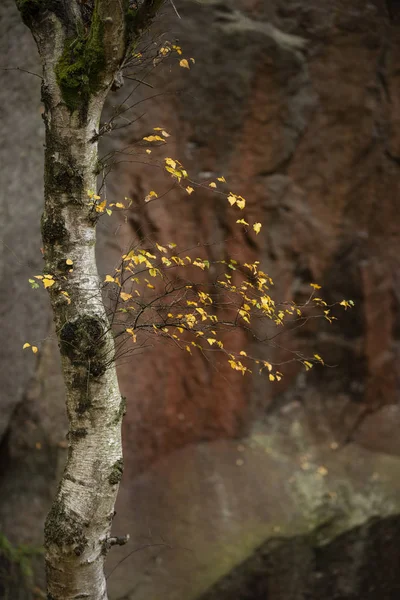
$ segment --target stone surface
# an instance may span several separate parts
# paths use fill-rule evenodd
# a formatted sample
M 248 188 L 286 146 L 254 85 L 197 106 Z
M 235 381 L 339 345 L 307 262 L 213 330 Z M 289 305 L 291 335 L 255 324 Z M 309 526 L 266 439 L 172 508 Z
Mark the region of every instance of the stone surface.
M 188 446 L 158 461 L 141 476 L 132 481 L 126 481 L 120 494 L 114 531 L 120 535 L 129 532 L 132 537 L 128 545 L 111 553 L 108 564 L 110 593 L 114 599 L 137 600 L 162 597 L 169 600 L 204 598 L 282 599 L 363 598 L 362 591 L 375 584 L 377 594 L 386 590 L 385 599 L 395 598 L 400 584 L 394 573 L 386 580 L 381 571 L 363 579 L 363 573 L 376 570 L 373 556 L 379 554 L 378 545 L 395 548 L 399 527 L 399 487 L 396 476 L 400 459 L 366 450 L 355 444 L 338 448 L 327 421 L 320 420 L 320 430 L 316 431 L 312 416 L 319 399 L 314 396 L 310 401 L 310 410 L 296 401 L 289 402 L 277 413 L 256 426 L 249 435 L 239 441 L 224 440 Z M 254 589 L 253 565 L 258 566 L 259 595 Z M 323 595 L 329 583 L 343 595 Z M 344 553 L 344 547 L 352 557 L 351 571 Z M 397 564 L 398 552 L 388 559 L 393 566 Z M 213 584 L 231 572 L 213 591 Z M 235 570 L 249 555 L 254 557 Z M 374 516 L 376 527 L 371 530 L 370 521 Z M 382 556 L 379 563 L 383 567 L 387 556 Z M 302 595 L 309 587 L 309 595 Z M 321 435 L 322 424 L 326 431 Z
M 1 70 L 0 104 L 2 108 L 2 126 L 0 132 L 0 280 L 0 325 L 2 342 L 0 346 L 1 384 L 0 439 L 6 429 L 13 411 L 22 398 L 36 367 L 37 360 L 32 354 L 21 350 L 24 342 L 38 343 L 46 336 L 49 320 L 46 295 L 31 292 L 28 279 L 42 270 L 42 256 L 40 250 L 40 220 L 43 192 L 43 150 L 44 132 L 40 115 L 40 78 L 17 70 Z M 23 25 L 13 0 L 5 0 L 0 7 L 0 42 L 1 68 L 20 68 L 41 74 L 35 45 L 29 31 Z
M 217 366 L 162 344 L 120 362 L 120 383 L 129 403 L 125 429 L 126 470 L 119 501 L 116 533 L 132 533 L 132 547 L 160 544 L 129 556 L 109 579 L 113 597 L 188 599 L 202 593 L 251 555 L 249 566 L 239 570 L 244 597 L 252 583 L 252 561 L 265 561 L 264 540 L 288 535 L 292 545 L 273 543 L 273 566 L 259 588 L 292 600 L 301 589 L 306 597 L 371 598 L 373 585 L 384 600 L 398 597 L 398 581 L 392 573 L 385 584 L 371 578 L 379 551 L 397 568 L 387 527 L 397 541 L 397 475 L 400 450 L 397 364 L 399 357 L 400 223 L 398 213 L 400 150 L 399 75 L 400 15 L 397 2 L 326 0 L 201 0 L 176 0 L 180 21 L 169 8 L 153 32 L 179 41 L 185 55 L 197 59 L 190 72 L 174 63 L 150 72 L 147 80 L 155 89 L 143 86 L 135 92 L 135 102 L 154 96 L 133 109 L 134 124 L 103 138 L 103 153 L 137 141 L 161 124 L 171 134 L 165 154 L 181 159 L 194 179 L 206 183 L 224 173 L 231 189 L 247 197 L 246 215 L 265 224 L 260 235 L 231 236 L 236 226 L 225 201 L 203 189 L 189 197 L 171 184 L 160 171 L 133 156 L 120 156 L 106 185 L 109 200 L 133 199 L 129 217 L 104 219 L 99 226 L 99 266 L 104 275 L 118 263 L 120 252 L 135 243 L 175 241 L 181 247 L 213 243 L 198 250 L 205 257 L 215 258 L 220 252 L 246 260 L 259 260 L 276 281 L 275 297 L 304 299 L 312 280 L 322 284 L 328 301 L 353 298 L 356 309 L 340 315 L 339 322 L 301 330 L 280 339 L 280 347 L 265 349 L 265 356 L 280 362 L 295 348 L 320 353 L 333 368 L 317 369 L 306 377 L 297 364 L 288 364 L 283 381 L 275 387 L 258 377 L 244 379 L 222 363 Z M 28 278 L 41 270 L 39 226 L 42 198 L 42 131 L 38 78 L 15 71 L 1 72 L 0 102 L 5 120 L 1 130 L 0 311 L 2 337 L 0 387 L 1 478 L 0 526 L 15 541 L 40 542 L 42 524 L 63 458 L 65 423 L 61 380 L 45 294 L 29 290 Z M 20 23 L 12 0 L 7 0 L 0 6 L 2 65 L 37 70 L 36 50 L 28 32 Z M 348 551 L 361 563 L 342 584 L 328 566 Z M 25 341 L 39 342 L 48 336 L 40 358 L 20 349 Z M 166 194 L 161 201 L 145 204 L 144 198 L 151 188 Z M 127 94 L 126 86 L 110 100 L 105 118 Z M 109 570 L 131 550 L 122 547 L 111 554 Z M 253 346 L 241 333 L 231 342 L 234 348 Z M 286 559 L 289 571 L 277 567 Z M 381 520 L 366 525 L 373 514 Z M 287 587 L 288 572 L 295 574 Z

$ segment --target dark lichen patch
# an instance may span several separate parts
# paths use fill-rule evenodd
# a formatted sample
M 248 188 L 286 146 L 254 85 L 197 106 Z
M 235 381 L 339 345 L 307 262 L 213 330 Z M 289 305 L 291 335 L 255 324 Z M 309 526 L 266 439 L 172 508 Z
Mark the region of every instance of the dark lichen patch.
M 121 480 L 123 472 L 123 459 L 121 458 L 116 461 L 112 467 L 112 470 L 109 476 L 108 480 L 110 484 L 110 485 L 114 485 L 118 484 Z
M 24 21 L 24 22 L 29 23 L 33 19 L 39 16 L 40 12 L 44 10 L 49 6 L 51 6 L 52 2 L 48 0 L 16 0 L 17 7 L 19 10 Z
M 76 410 L 77 414 L 82 415 L 90 409 L 92 405 L 92 403 L 89 396 L 85 396 L 84 398 L 80 399 L 80 400 L 77 405 Z
M 51 163 L 47 163 L 46 167 L 50 173 L 52 181 L 52 184 L 56 190 L 65 194 L 70 195 L 73 200 L 78 194 L 79 198 L 83 187 L 83 176 L 78 167 L 72 164 L 64 164 L 58 161 L 52 160 Z
M 105 66 L 105 59 L 103 41 L 103 24 L 94 11 L 89 35 L 82 34 L 74 38 L 66 40 L 64 50 L 55 68 L 56 77 L 65 103 L 71 112 L 78 110 L 86 110 L 90 97 L 100 90 L 103 85 L 101 75 Z
M 64 219 L 54 211 L 45 210 L 42 216 L 41 223 L 42 238 L 45 245 L 65 244 L 68 239 L 68 233 L 65 227 Z
M 64 0 L 16 0 L 17 7 L 20 11 L 22 18 L 26 25 L 31 26 L 33 21 L 40 18 L 45 11 L 52 11 L 60 18 L 65 18 L 65 4 Z
M 69 546 L 77 556 L 82 554 L 87 544 L 87 537 L 82 533 L 83 529 L 83 524 L 77 515 L 73 515 L 65 510 L 65 504 L 62 497 L 54 501 L 45 523 L 44 534 L 46 547 L 53 544 L 59 547 Z
M 88 432 L 86 428 L 79 428 L 72 430 L 69 432 L 69 436 L 71 440 L 74 440 L 81 439 L 87 436 Z
M 62 195 L 68 198 L 67 202 L 82 205 L 82 196 L 84 188 L 84 177 L 81 164 L 71 153 L 71 144 L 76 143 L 73 130 L 64 138 L 57 130 L 53 130 L 46 122 L 45 174 L 44 175 L 46 196 L 58 198 Z
M 60 337 L 60 350 L 62 355 L 66 356 L 77 366 L 81 365 L 86 367 L 87 373 L 95 377 L 99 377 L 105 372 L 107 365 L 103 352 L 105 344 L 104 333 L 104 325 L 102 321 L 94 316 L 84 315 L 74 321 L 70 321 L 64 324 L 61 330 Z M 84 383 L 84 377 L 82 377 L 82 383 Z
M 165 0 L 153 0 L 152 3 L 149 3 L 145 10 L 134 9 L 131 4 L 126 2 L 127 6 L 125 14 L 126 34 L 128 42 L 128 46 L 132 49 L 132 47 L 141 35 L 144 29 L 146 29 L 161 7 L 164 1 Z

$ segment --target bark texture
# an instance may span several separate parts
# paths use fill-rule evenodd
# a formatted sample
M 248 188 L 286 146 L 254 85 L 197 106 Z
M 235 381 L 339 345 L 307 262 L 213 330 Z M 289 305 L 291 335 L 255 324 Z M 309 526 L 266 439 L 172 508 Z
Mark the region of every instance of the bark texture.
M 83 4 L 73 0 L 67 3 L 50 0 L 16 0 L 23 19 L 30 28 L 37 44 L 43 67 L 42 95 L 45 127 L 45 203 L 42 221 L 44 272 L 54 282 L 49 288 L 51 302 L 61 355 L 66 394 L 66 404 L 69 423 L 67 464 L 45 525 L 46 566 L 48 598 L 52 600 L 71 600 L 76 598 L 107 599 L 106 583 L 103 570 L 104 560 L 111 545 L 110 532 L 117 492 L 123 469 L 121 437 L 121 423 L 124 412 L 124 401 L 120 396 L 116 374 L 113 337 L 103 304 L 95 254 L 97 212 L 87 193 L 97 187 L 98 135 L 103 104 L 116 75 L 136 38 L 154 15 L 160 1 L 146 0 L 132 9 L 127 2 L 112 0 Z

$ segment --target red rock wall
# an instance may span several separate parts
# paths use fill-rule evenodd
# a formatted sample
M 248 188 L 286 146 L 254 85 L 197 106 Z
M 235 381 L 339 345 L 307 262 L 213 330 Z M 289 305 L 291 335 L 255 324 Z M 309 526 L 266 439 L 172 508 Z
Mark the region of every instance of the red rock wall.
M 306 2 L 181 2 L 178 7 L 182 20 L 169 15 L 170 28 L 187 55 L 197 59 L 190 73 L 173 65 L 148 77 L 155 90 L 142 89 L 140 98 L 162 92 L 161 96 L 144 104 L 146 113 L 123 139 L 127 143 L 137 139 L 159 124 L 172 134 L 165 154 L 180 159 L 196 180 L 205 181 L 223 173 L 231 188 L 247 198 L 245 215 L 265 223 L 261 235 L 234 236 L 234 219 L 222 198 L 199 190 L 190 197 L 173 189 L 161 201 L 145 205 L 144 197 L 150 189 L 167 190 L 169 183 L 158 170 L 133 163 L 122 163 L 110 180 L 109 193 L 115 198 L 127 195 L 134 200 L 132 214 L 117 236 L 121 245 L 141 236 L 164 242 L 172 240 L 182 247 L 213 242 L 222 243 L 226 255 L 259 261 L 276 281 L 276 298 L 303 297 L 310 281 L 319 281 L 329 302 L 351 297 L 357 306 L 333 326 L 321 323 L 316 328 L 281 337 L 282 346 L 320 352 L 335 369 L 318 370 L 305 384 L 319 387 L 333 413 L 342 410 L 333 425 L 342 439 L 351 434 L 376 445 L 378 433 L 360 434 L 364 413 L 397 401 L 399 384 L 396 372 L 398 345 L 399 210 L 399 75 L 400 23 L 393 2 L 391 15 L 385 2 L 310 1 Z M 273 387 L 265 380 L 245 380 L 224 365 L 215 372 L 212 365 L 164 344 L 136 357 L 120 368 L 122 387 L 129 400 L 125 436 L 133 471 L 145 462 L 186 443 L 221 436 L 239 436 L 254 415 L 253 407 L 264 408 L 286 390 L 294 394 L 299 369 L 290 365 L 283 383 Z M 266 349 L 266 356 L 281 358 L 286 354 L 276 349 Z M 210 245 L 202 250 L 211 260 L 219 250 Z M 251 340 L 236 342 L 249 347 Z

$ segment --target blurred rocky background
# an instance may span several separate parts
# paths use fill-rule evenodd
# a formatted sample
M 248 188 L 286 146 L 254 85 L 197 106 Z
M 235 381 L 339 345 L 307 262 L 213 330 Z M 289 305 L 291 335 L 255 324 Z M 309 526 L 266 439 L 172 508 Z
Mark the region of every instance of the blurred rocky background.
M 172 185 L 161 172 L 131 157 L 118 160 L 106 183 L 109 200 L 133 199 L 129 215 L 103 220 L 99 227 L 98 265 L 102 274 L 110 272 L 130 242 L 151 237 L 187 248 L 201 243 L 201 253 L 213 259 L 216 241 L 227 255 L 260 262 L 275 281 L 275 297 L 302 299 L 311 281 L 320 283 L 328 302 L 350 297 L 357 305 L 332 325 L 320 323 L 281 337 L 278 348 L 266 348 L 264 357 L 282 361 L 288 348 L 320 353 L 333 368 L 318 368 L 307 374 L 295 363 L 289 364 L 279 385 L 257 376 L 244 378 L 222 363 L 216 370 L 209 362 L 169 345 L 157 345 L 120 363 L 120 386 L 129 403 L 124 428 L 126 466 L 114 523 L 116 535 L 130 533 L 130 544 L 111 553 L 108 566 L 111 600 L 245 600 L 394 599 L 400 597 L 400 422 L 398 361 L 400 348 L 400 2 L 393 0 L 176 0 L 180 19 L 168 2 L 151 35 L 176 42 L 196 61 L 189 71 L 171 61 L 151 73 L 132 98 L 142 103 L 129 114 L 141 118 L 103 138 L 102 155 L 136 142 L 158 125 L 169 131 L 168 155 L 179 159 L 198 182 L 224 174 L 231 189 L 247 198 L 246 215 L 265 224 L 259 236 L 232 237 L 234 222 L 225 203 L 207 190 L 189 196 L 173 188 L 160 202 L 143 202 L 150 189 L 167 192 Z M 2 71 L 1 76 L 0 182 L 0 358 L 0 598 L 39 598 L 43 582 L 41 552 L 43 522 L 66 455 L 66 420 L 57 350 L 46 295 L 31 289 L 27 279 L 41 270 L 40 233 L 43 137 L 39 78 L 17 70 Z M 35 46 L 11 0 L 0 5 L 0 67 L 40 72 Z M 129 82 L 109 99 L 105 120 L 120 103 L 128 107 Z M 24 341 L 38 342 L 39 355 L 21 352 Z M 253 342 L 242 335 L 234 342 L 250 350 Z

